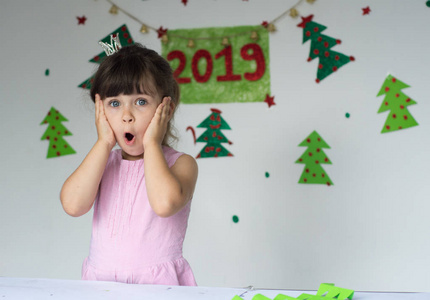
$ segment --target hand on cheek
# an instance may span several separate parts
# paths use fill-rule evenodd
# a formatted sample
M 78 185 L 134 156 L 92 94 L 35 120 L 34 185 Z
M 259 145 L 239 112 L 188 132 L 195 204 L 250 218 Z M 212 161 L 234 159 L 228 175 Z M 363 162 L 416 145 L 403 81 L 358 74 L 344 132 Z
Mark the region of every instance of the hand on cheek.
M 95 110 L 96 116 L 95 114 L 97 132 L 98 136 L 98 140 L 105 143 L 110 147 L 112 148 L 116 145 L 116 140 L 112 129 L 109 123 L 105 114 L 103 103 L 101 99 L 99 94 L 96 94 L 95 99 Z
M 171 97 L 164 97 L 161 104 L 157 108 L 155 113 L 144 135 L 143 142 L 144 147 L 151 144 L 156 144 L 161 145 L 167 130 L 167 125 L 171 118 L 171 110 L 170 105 Z

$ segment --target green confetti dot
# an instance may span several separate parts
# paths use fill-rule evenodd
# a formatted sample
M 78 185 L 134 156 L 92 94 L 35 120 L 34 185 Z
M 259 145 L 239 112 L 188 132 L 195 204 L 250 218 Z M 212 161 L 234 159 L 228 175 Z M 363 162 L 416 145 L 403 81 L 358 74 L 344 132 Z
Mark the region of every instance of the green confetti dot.
M 49 76 L 50 72 L 50 70 L 48 69 L 46 69 L 45 74 L 45 76 Z
M 235 215 L 232 217 L 232 219 L 234 223 L 238 223 L 239 221 L 239 217 Z
M 267 171 L 265 174 L 266 179 L 267 178 L 271 177 L 270 176 L 270 175 Z
M 348 114 L 347 112 L 345 115 L 346 118 L 349 118 L 350 116 L 349 112 Z

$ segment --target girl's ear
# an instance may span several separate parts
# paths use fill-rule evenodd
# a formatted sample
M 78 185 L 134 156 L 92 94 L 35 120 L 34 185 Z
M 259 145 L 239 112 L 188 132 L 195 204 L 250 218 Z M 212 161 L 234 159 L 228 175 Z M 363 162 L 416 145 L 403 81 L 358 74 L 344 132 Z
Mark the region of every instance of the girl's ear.
M 175 105 L 172 100 L 170 96 L 169 99 L 170 97 L 169 106 L 169 122 L 173 117 L 173 116 L 175 109 Z

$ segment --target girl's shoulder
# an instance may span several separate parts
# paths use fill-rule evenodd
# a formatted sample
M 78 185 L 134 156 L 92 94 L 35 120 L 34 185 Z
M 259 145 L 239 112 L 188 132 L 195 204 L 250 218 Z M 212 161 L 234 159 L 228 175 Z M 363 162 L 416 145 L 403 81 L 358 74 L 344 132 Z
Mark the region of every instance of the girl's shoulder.
M 172 167 L 173 165 L 180 156 L 181 156 L 185 154 L 182 152 L 180 152 L 170 147 L 166 146 L 162 146 L 163 152 L 166 160 L 169 167 Z

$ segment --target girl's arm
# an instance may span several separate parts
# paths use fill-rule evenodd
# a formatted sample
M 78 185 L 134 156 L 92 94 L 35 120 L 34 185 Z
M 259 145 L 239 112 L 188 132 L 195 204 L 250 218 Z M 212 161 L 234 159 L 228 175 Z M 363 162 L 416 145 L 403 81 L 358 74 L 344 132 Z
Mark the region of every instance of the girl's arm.
M 158 108 L 144 136 L 144 166 L 146 185 L 149 202 L 155 213 L 161 217 L 168 217 L 174 215 L 184 207 L 192 198 L 197 179 L 198 170 L 196 161 L 190 155 L 183 155 L 178 158 L 173 166 L 169 169 L 162 150 L 161 142 L 166 131 L 167 122 L 171 119 L 171 106 L 169 98 L 164 98 L 162 103 Z
M 96 109 L 96 124 L 98 135 L 97 141 L 80 165 L 64 183 L 61 192 L 60 197 L 62 205 L 66 213 L 74 217 L 78 217 L 88 212 L 91 208 L 96 197 L 101 179 L 110 153 L 116 142 L 111 128 L 105 116 L 104 111 L 103 104 L 98 94 L 96 97 L 95 105 Z
M 192 198 L 197 179 L 198 170 L 196 161 L 190 156 L 185 154 L 179 157 L 171 168 L 169 168 L 165 159 L 161 146 L 157 145 L 153 145 L 145 148 L 144 157 L 145 161 L 144 165 L 145 171 L 146 185 L 149 202 L 155 213 L 161 217 L 168 217 L 174 215 L 184 207 Z

